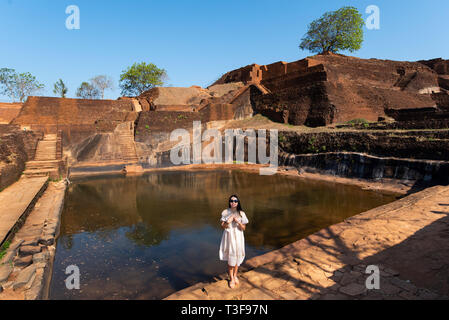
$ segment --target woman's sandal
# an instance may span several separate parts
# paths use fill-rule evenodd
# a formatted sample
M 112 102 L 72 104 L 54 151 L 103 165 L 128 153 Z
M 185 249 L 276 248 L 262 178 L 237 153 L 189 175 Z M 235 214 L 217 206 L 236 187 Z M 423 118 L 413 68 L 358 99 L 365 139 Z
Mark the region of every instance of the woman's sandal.
M 235 277 L 235 281 L 234 281 L 237 286 L 239 285 L 239 281 L 237 277 Z
M 235 284 L 234 280 L 231 280 L 229 285 L 232 290 L 235 286 Z

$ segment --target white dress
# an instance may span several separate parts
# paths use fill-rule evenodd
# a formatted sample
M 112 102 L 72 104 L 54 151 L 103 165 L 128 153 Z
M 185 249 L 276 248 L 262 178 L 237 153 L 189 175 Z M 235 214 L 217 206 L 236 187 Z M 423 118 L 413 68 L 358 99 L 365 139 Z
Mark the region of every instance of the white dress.
M 245 253 L 244 232 L 240 230 L 237 223 L 234 221 L 227 227 L 229 228 L 224 229 L 220 245 L 219 254 L 220 260 L 224 261 L 228 261 L 229 266 L 241 265 L 245 257 Z M 226 221 L 231 217 L 232 213 L 230 208 L 223 210 L 222 215 L 220 221 Z M 242 218 L 236 213 L 238 221 L 243 224 L 247 224 L 249 222 L 247 218 L 245 213 L 241 211 Z

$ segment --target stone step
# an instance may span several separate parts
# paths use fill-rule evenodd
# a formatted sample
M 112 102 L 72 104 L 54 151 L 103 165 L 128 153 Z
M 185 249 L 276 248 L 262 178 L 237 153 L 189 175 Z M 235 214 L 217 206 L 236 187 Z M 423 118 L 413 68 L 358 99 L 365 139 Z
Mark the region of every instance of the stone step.
M 38 149 L 36 153 L 39 154 L 51 154 L 56 153 L 56 148 L 42 148 L 42 147 Z
M 40 155 L 36 156 L 34 160 L 37 161 L 41 161 L 56 160 L 56 156 L 43 156 Z
M 42 150 L 47 150 L 54 149 L 55 151 L 56 147 L 56 146 L 54 142 L 46 143 L 41 142 L 38 144 L 38 148 Z
M 26 164 L 34 165 L 35 164 L 43 164 L 47 165 L 52 164 L 57 166 L 62 161 L 60 160 L 49 160 L 37 161 L 34 160 L 26 162 Z
M 58 169 L 58 166 L 50 165 L 26 165 L 25 170 L 25 171 L 30 170 L 53 170 Z
M 56 154 L 55 150 L 54 152 L 44 152 L 40 151 L 42 152 L 37 152 L 36 155 L 39 156 L 43 157 L 44 156 L 52 156 Z
M 122 159 L 129 162 L 138 162 L 139 158 L 138 158 L 135 146 L 134 137 L 133 133 L 131 132 L 122 132 L 119 137 L 118 140 L 118 144 L 122 154 Z
M 54 145 L 56 144 L 56 140 L 50 140 L 52 141 L 44 140 L 40 140 L 38 144 L 44 146 L 49 146 Z
M 59 170 L 57 169 L 36 169 L 32 170 L 25 170 L 22 174 L 26 177 L 32 177 L 49 176 L 55 178 L 57 178 L 59 174 Z

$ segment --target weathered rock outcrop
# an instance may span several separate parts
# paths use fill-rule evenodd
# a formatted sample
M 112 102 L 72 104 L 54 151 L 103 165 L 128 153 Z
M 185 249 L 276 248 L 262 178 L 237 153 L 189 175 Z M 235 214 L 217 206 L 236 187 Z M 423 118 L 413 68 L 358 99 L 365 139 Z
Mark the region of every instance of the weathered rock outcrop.
M 243 83 L 237 82 L 236 83 L 217 85 L 205 89 L 198 86 L 194 86 L 186 88 L 182 87 L 157 87 L 149 90 L 143 93 L 137 98 L 142 107 L 143 111 L 155 110 L 160 111 L 197 111 L 208 104 L 212 103 L 214 104 L 227 103 L 233 98 L 233 94 L 244 86 Z
M 117 161 L 125 163 L 134 163 L 138 161 L 134 139 L 134 122 L 125 122 L 118 125 L 113 132 L 109 132 L 97 133 L 89 136 L 74 146 L 70 150 L 70 156 L 69 160 L 71 164 L 86 162 L 106 162 Z
M 438 59 L 425 60 L 417 61 L 429 67 L 434 70 L 440 75 L 449 75 L 449 60 L 445 60 L 441 58 L 436 58 Z
M 430 94 L 440 91 L 440 87 L 438 74 L 428 66 L 417 62 L 406 62 L 372 59 L 362 59 L 332 54 L 330 55 L 318 55 L 291 63 L 281 62 L 262 66 L 255 64 L 229 72 L 214 84 L 222 84 L 240 81 L 246 84 L 258 84 L 268 89 L 268 93 L 256 93 L 251 97 L 255 111 L 267 116 L 276 121 L 287 122 L 296 125 L 320 126 L 338 122 L 343 122 L 359 118 L 370 120 L 377 120 L 379 116 L 385 116 L 384 109 L 389 108 L 401 109 L 412 108 L 431 107 L 436 105 Z
M 391 179 L 409 181 L 432 184 L 449 184 L 449 161 L 417 160 L 389 157 L 385 158 L 372 156 L 366 154 L 350 152 L 321 153 L 317 154 L 302 154 L 298 155 L 281 152 L 279 158 L 280 165 L 296 167 L 306 172 L 326 174 L 334 176 L 372 180 Z
M 290 132 L 284 131 L 279 133 L 279 147 L 285 152 L 295 154 L 313 154 L 331 152 L 349 152 L 364 153 L 380 157 L 390 157 L 449 161 L 449 155 L 446 153 L 449 148 L 449 131 L 445 130 L 439 131 L 420 131 L 398 132 L 386 131 L 370 132 L 356 131 L 305 133 Z
M 195 86 L 188 88 L 155 88 L 143 93 L 138 99 L 142 109 L 136 122 L 135 136 L 137 152 L 140 159 L 147 161 L 154 156 L 156 151 L 170 145 L 170 133 L 176 129 L 183 129 L 192 130 L 193 121 L 200 121 L 204 127 L 207 123 L 243 119 L 252 117 L 254 111 L 252 107 L 251 94 L 262 89 L 252 85 L 245 85 L 240 82 L 226 84 L 218 84 L 205 89 Z
M 27 131 L 20 131 L 16 126 L 6 125 L 0 125 L 0 190 L 8 186 L 17 180 L 21 175 L 25 168 L 25 162 L 33 159 L 38 141 L 43 135 L 39 133 Z

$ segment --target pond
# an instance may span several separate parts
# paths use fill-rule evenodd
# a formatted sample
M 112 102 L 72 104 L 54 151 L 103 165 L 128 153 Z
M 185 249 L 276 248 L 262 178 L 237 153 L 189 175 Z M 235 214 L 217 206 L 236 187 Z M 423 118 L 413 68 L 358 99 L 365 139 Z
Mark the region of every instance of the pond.
M 228 207 L 228 197 L 236 193 L 249 220 L 245 233 L 246 259 L 277 249 L 354 215 L 395 200 L 397 196 L 362 190 L 357 187 L 302 179 L 280 175 L 267 176 L 236 170 L 217 170 L 188 172 L 178 171 L 155 172 L 138 177 L 128 177 L 116 176 L 80 179 L 69 186 L 65 200 L 50 289 L 50 299 L 162 299 L 174 292 L 226 272 L 226 262 L 219 260 L 218 253 L 222 232 L 220 224 L 221 212 Z M 66 267 L 76 265 L 80 271 L 80 290 L 68 290 L 65 285 Z

